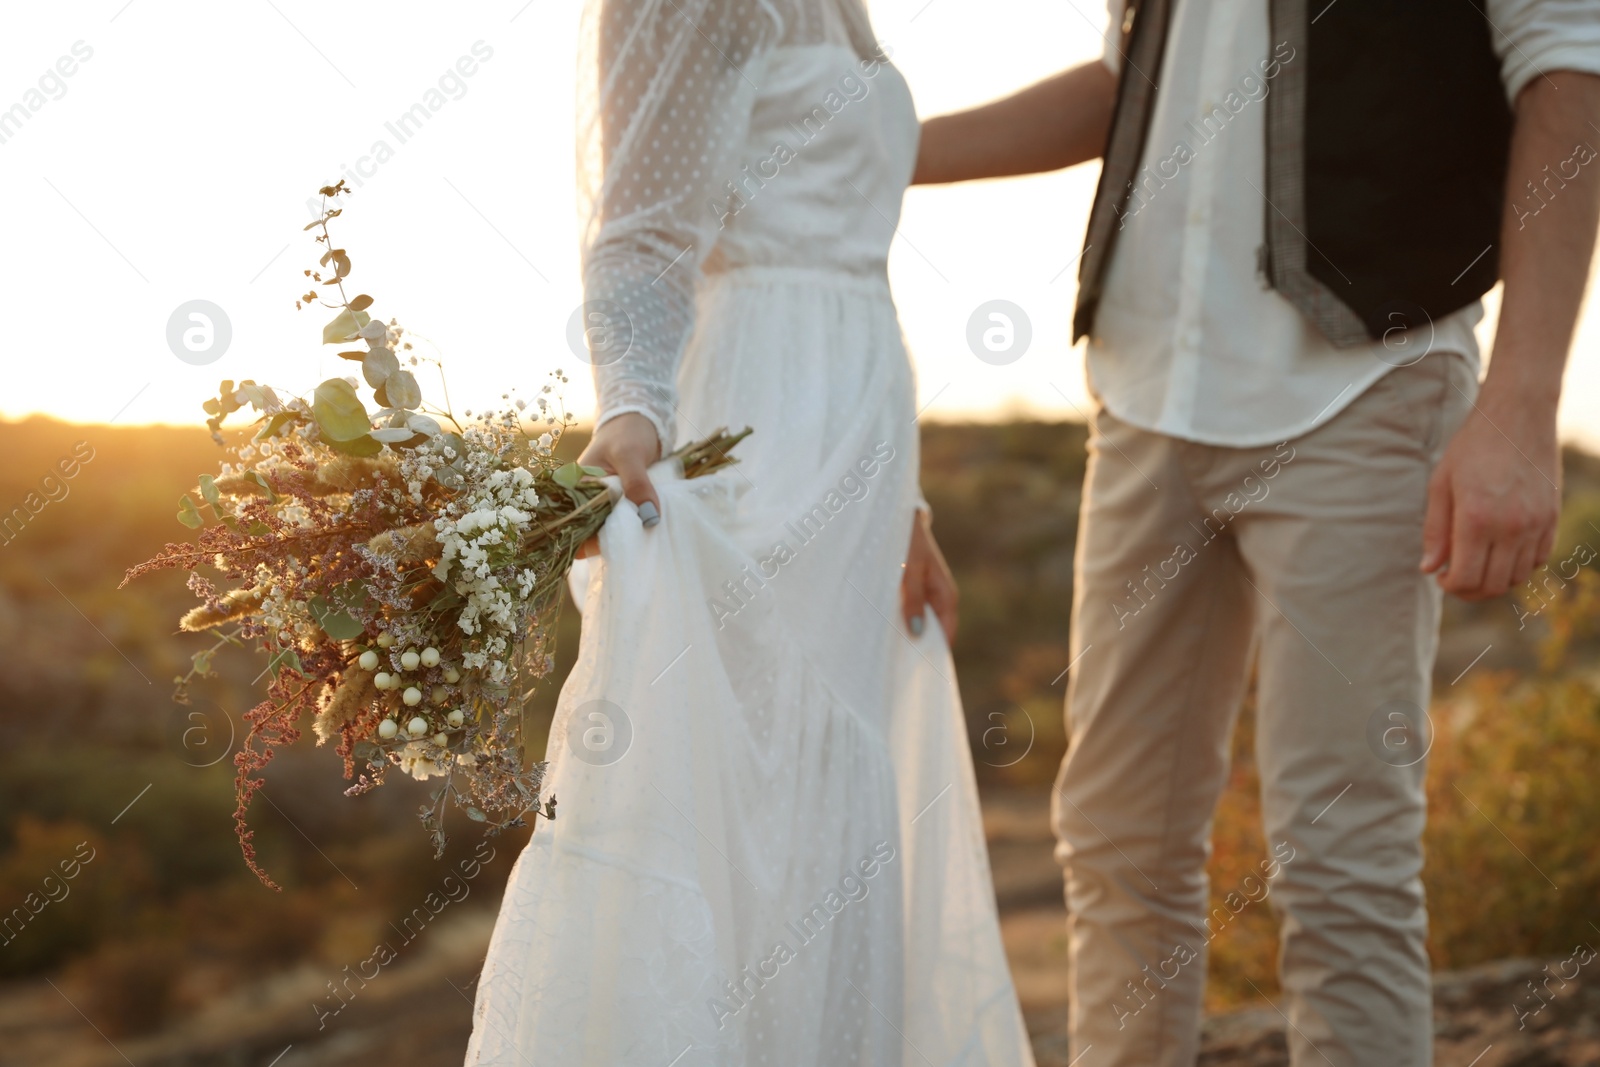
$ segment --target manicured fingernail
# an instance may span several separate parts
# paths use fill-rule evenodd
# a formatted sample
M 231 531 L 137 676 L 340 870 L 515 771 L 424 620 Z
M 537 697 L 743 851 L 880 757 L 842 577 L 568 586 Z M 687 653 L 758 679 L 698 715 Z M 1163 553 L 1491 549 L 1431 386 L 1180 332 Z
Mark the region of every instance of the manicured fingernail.
M 924 617 L 920 615 L 916 615 L 910 621 L 910 629 L 913 635 L 920 636 L 924 633 L 925 625 Z
M 660 514 L 655 504 L 650 501 L 644 501 L 638 505 L 638 513 L 644 527 L 649 528 L 654 526 L 660 522 Z

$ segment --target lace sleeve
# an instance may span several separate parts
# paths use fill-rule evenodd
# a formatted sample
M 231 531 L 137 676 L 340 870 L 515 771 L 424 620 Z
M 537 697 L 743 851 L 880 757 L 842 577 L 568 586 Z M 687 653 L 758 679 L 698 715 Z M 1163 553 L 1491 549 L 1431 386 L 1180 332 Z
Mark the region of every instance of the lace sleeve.
M 763 59 L 782 29 L 780 17 L 768 0 L 588 0 L 581 49 L 578 132 L 579 187 L 586 333 L 598 393 L 598 425 L 625 412 L 642 412 L 655 424 L 665 453 L 674 447 L 675 373 L 693 324 L 695 280 L 727 213 L 719 207 L 747 134 Z

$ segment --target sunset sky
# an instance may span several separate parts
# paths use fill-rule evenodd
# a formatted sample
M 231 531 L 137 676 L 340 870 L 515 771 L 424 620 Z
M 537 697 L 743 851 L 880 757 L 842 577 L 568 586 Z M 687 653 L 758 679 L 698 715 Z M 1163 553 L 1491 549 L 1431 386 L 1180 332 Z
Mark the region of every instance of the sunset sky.
M 303 0 L 251 0 L 227 5 L 169 0 L 98 0 L 92 3 L 16 7 L 0 40 L 0 111 L 26 100 L 45 78 L 44 104 L 0 142 L 0 187 L 9 206 L 0 279 L 7 301 L 0 416 L 44 412 L 74 421 L 195 422 L 220 378 L 254 378 L 293 393 L 354 369 L 318 343 L 326 312 L 293 309 L 318 250 L 305 232 L 308 197 L 386 142 L 393 157 L 367 170 L 335 233 L 354 261 L 353 285 L 377 298 L 374 311 L 430 339 L 445 360 L 455 408 L 483 406 L 511 385 L 533 392 L 559 367 L 573 379 L 564 399 L 580 418 L 591 414 L 588 369 L 565 346 L 566 325 L 578 303 L 571 143 L 576 0 L 505 0 L 468 4 L 317 5 Z M 891 277 L 920 379 L 921 402 L 933 418 L 1080 417 L 1088 405 L 1081 348 L 1068 344 L 1074 270 L 1096 171 L 1088 166 L 1043 177 L 911 191 L 891 259 Z M 1098 54 L 1105 9 L 1091 0 L 879 0 L 872 6 L 878 34 L 909 81 L 923 116 L 978 103 Z M 1567 380 L 1561 427 L 1566 438 L 1600 449 L 1600 312 L 1590 299 Z M 992 298 L 1019 304 L 1032 319 L 1033 343 L 1021 360 L 999 367 L 977 360 L 965 342 L 968 315 Z M 169 317 L 189 300 L 208 300 L 226 312 L 233 337 L 225 355 L 204 367 L 181 362 L 166 343 Z M 475 73 L 448 83 L 444 106 L 402 143 L 387 126 L 439 85 L 465 55 Z

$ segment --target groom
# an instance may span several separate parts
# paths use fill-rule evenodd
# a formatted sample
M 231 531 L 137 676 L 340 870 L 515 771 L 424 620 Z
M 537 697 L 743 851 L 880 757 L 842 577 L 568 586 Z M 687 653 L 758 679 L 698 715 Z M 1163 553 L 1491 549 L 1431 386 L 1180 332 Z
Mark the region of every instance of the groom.
M 1085 336 L 1095 411 L 1078 543 L 1067 715 L 1071 746 L 1052 794 L 1058 857 L 1066 868 L 1073 1048 L 1083 1067 L 1194 1064 L 1208 942 L 1229 935 L 1228 918 L 1268 894 L 1281 919 L 1281 973 L 1293 1064 L 1420 1067 L 1431 1063 L 1431 995 L 1421 874 L 1427 708 L 1442 590 L 1468 600 L 1499 596 L 1526 580 L 1551 551 L 1560 500 L 1555 410 L 1600 214 L 1600 0 L 1128 0 L 1113 0 L 1104 61 L 1074 68 L 997 103 L 925 123 L 916 182 L 936 183 L 1050 170 L 1104 158 L 1080 264 L 1074 338 Z M 1258 665 L 1258 757 L 1269 859 L 1209 915 L 1206 868 L 1213 811 L 1228 771 L 1229 737 L 1252 663 Z M 1473 326 L 1495 281 L 1505 282 L 1492 363 L 1482 383 Z

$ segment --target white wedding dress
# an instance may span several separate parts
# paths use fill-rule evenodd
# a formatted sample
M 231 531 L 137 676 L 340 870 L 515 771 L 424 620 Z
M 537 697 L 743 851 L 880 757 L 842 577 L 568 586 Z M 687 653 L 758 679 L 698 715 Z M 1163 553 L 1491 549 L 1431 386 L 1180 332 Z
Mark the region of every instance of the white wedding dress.
M 600 532 L 601 557 L 576 580 L 584 619 L 578 661 L 562 691 L 549 746 L 558 819 L 540 825 L 512 871 L 477 992 L 468 1066 L 1016 1067 L 1033 1063 L 1001 942 L 965 727 L 947 644 L 933 616 L 919 639 L 900 620 L 898 588 L 917 499 L 918 443 L 913 382 L 885 276 L 886 257 L 917 149 L 918 124 L 904 80 L 878 53 L 861 10 L 840 0 L 604 0 L 589 24 L 595 63 L 593 213 L 585 257 L 587 296 L 623 317 L 623 357 L 596 368 L 603 418 L 638 410 L 655 420 L 668 448 L 724 427 L 756 429 L 737 449 L 738 467 L 686 481 L 666 462 L 653 469 L 663 520 L 649 530 L 625 501 Z

